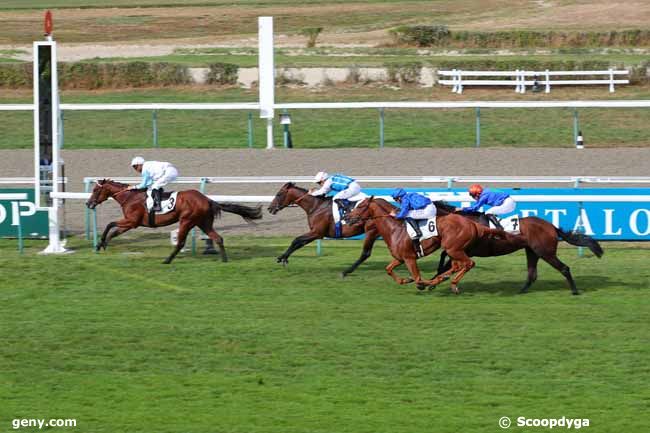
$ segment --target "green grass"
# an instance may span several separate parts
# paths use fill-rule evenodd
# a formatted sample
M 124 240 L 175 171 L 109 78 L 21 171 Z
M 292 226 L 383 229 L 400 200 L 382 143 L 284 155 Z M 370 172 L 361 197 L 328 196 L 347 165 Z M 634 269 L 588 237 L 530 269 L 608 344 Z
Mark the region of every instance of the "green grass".
M 447 89 L 405 88 L 398 90 L 361 85 L 341 88 L 328 88 L 316 92 L 302 89 L 278 88 L 275 95 L 278 102 L 326 101 L 464 100 L 479 99 L 498 100 L 509 99 L 532 100 L 577 99 L 648 99 L 649 87 L 623 86 L 613 94 L 609 94 L 605 86 L 591 89 L 553 89 L 550 95 L 528 93 L 519 97 L 511 91 L 469 90 L 462 95 L 454 95 Z M 481 114 L 481 146 L 526 147 L 573 147 L 573 111 L 565 109 L 482 109 Z M 443 110 L 387 109 L 385 113 L 385 145 L 389 147 L 469 147 L 475 145 L 475 111 L 470 109 Z M 248 145 L 247 127 L 248 113 L 244 111 L 160 111 L 157 116 L 159 146 L 173 148 L 242 148 Z M 363 110 L 292 110 L 292 137 L 295 148 L 379 147 L 379 110 Z M 110 148 L 144 148 L 153 146 L 152 113 L 144 111 L 88 112 L 64 112 L 65 149 Z M 589 146 L 600 147 L 624 146 L 641 147 L 650 145 L 650 111 L 642 109 L 583 109 L 579 111 L 581 129 Z M 217 102 L 256 101 L 256 90 L 200 88 L 180 89 L 147 89 L 107 92 L 63 91 L 62 100 L 69 103 L 118 102 Z M 0 149 L 32 148 L 33 144 L 31 113 L 27 112 L 5 112 L 0 127 Z M 265 147 L 265 125 L 256 112 L 252 112 L 254 147 Z M 0 103 L 31 102 L 26 92 L 17 96 L 0 99 Z M 275 143 L 282 144 L 282 128 L 275 127 Z
M 72 240 L 75 254 L 57 257 L 36 255 L 43 242 L 29 242 L 24 257 L 17 254 L 14 241 L 0 241 L 2 276 L 0 288 L 0 324 L 4 340 L 0 348 L 0 421 L 7 432 L 13 418 L 76 418 L 79 432 L 411 432 L 496 432 L 500 416 L 539 418 L 590 418 L 591 432 L 644 431 L 648 424 L 650 335 L 649 248 L 606 243 L 604 259 L 578 258 L 574 248 L 561 249 L 560 255 L 570 266 L 583 296 L 571 296 L 561 275 L 542 263 L 539 279 L 528 296 L 515 295 L 525 277 L 525 256 L 520 254 L 494 259 L 481 259 L 461 284 L 463 295 L 451 295 L 447 284 L 421 295 L 413 286 L 397 286 L 382 270 L 389 259 L 384 245 L 379 243 L 369 262 L 344 281 L 338 277 L 340 270 L 359 255 L 360 242 L 326 241 L 323 257 L 316 257 L 312 245 L 296 253 L 287 269 L 273 263 L 291 239 L 225 237 L 231 261 L 225 265 L 209 257 L 180 256 L 170 267 L 159 264 L 170 250 L 162 234 L 116 240 L 106 253 L 92 254 L 86 241 Z M 429 271 L 435 259 L 420 262 Z

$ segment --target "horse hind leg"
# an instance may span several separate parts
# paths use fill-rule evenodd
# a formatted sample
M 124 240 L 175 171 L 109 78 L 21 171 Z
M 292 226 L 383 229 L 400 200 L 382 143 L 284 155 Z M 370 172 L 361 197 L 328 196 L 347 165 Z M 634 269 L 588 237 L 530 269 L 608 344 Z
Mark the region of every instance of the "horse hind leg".
M 202 224 L 200 228 L 209 238 L 212 242 L 217 244 L 222 261 L 223 262 L 227 262 L 228 260 L 224 244 L 223 238 L 214 229 L 212 225 L 212 220 L 208 223 Z
M 407 279 L 399 277 L 395 271 L 394 273 L 394 268 L 405 262 L 397 259 L 393 259 L 386 267 L 385 269 L 389 276 L 394 279 L 395 282 L 401 285 L 409 283 L 415 281 L 411 278 Z M 408 267 L 408 262 L 407 265 Z
M 557 256 L 553 255 L 554 256 L 544 256 L 541 258 L 561 273 L 566 279 L 569 284 L 571 291 L 573 295 L 579 295 L 577 288 L 574 281 L 569 267 L 561 261 L 559 259 Z
M 475 266 L 475 262 L 468 257 L 464 260 L 456 261 L 456 268 L 458 271 L 453 278 L 451 282 L 451 289 L 455 294 L 459 294 L 460 292 L 458 288 L 458 284 L 465 274 Z
M 194 226 L 193 222 L 183 221 L 179 227 L 177 241 L 176 245 L 170 256 L 162 263 L 166 264 L 170 264 L 171 262 L 181 250 L 184 247 L 188 233 Z
M 526 248 L 527 262 L 528 273 L 527 280 L 523 287 L 521 288 L 520 293 L 527 293 L 531 285 L 536 281 L 537 277 L 537 265 L 539 260 L 539 256 L 530 248 Z

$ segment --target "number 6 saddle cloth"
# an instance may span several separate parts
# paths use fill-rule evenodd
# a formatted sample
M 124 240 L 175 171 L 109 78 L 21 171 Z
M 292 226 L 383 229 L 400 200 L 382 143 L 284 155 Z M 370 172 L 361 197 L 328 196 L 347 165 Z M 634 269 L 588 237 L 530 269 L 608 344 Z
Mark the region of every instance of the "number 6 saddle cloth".
M 156 215 L 160 215 L 168 213 L 174 210 L 176 205 L 176 201 L 178 192 L 174 191 L 175 192 L 167 193 L 168 192 L 163 193 L 163 199 L 161 202 L 161 211 L 157 212 L 156 211 Z M 153 199 L 151 195 L 151 190 L 147 191 L 146 205 L 148 212 L 153 206 Z
M 421 231 L 422 235 L 419 239 L 420 241 L 428 239 L 438 235 L 436 220 L 436 218 L 432 218 L 425 220 L 416 220 Z M 406 220 L 404 223 L 407 229 L 407 233 L 411 239 L 415 239 L 416 235 L 415 231 L 411 225 Z

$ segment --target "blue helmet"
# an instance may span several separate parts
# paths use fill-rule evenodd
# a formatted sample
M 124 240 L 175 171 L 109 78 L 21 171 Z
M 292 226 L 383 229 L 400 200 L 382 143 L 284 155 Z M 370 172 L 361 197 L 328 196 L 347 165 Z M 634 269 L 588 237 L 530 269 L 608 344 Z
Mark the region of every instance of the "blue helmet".
M 406 195 L 406 191 L 402 188 L 397 188 L 393 190 L 392 194 L 392 198 L 396 200 L 405 196 Z

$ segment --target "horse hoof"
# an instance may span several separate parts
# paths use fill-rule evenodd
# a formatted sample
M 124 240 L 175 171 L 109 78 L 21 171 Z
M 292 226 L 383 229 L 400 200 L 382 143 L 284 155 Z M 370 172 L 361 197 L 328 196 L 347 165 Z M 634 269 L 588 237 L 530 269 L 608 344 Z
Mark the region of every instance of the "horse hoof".
M 345 279 L 346 275 L 347 276 L 346 272 L 340 272 L 342 273 L 340 275 L 341 279 Z
M 577 292 L 572 292 L 572 295 L 576 296 L 580 295 L 580 293 L 576 291 Z
M 170 264 L 171 262 L 171 260 L 167 259 L 162 262 L 164 264 Z
M 528 293 L 528 289 L 522 288 L 519 292 L 519 294 L 526 294 Z
M 416 287 L 419 291 L 422 291 L 426 289 L 427 287 L 427 285 L 422 283 L 418 283 L 417 282 Z
M 451 289 L 454 294 L 459 295 L 460 293 L 460 291 L 458 287 L 456 286 L 452 286 Z

